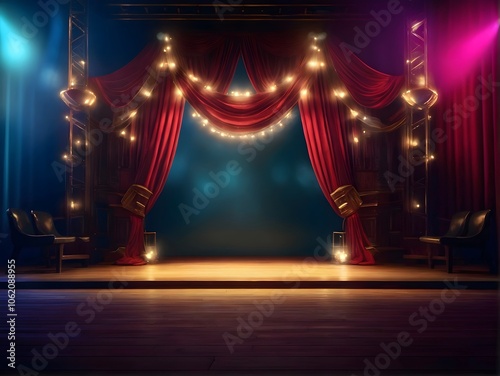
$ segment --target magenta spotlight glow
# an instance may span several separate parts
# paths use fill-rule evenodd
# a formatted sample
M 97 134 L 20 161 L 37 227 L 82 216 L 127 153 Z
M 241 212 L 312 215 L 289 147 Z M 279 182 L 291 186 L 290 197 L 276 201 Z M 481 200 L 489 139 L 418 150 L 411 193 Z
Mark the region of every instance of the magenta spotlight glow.
M 475 67 L 477 67 L 485 53 L 489 50 L 494 47 L 499 26 L 498 20 L 495 20 L 486 26 L 472 34 L 464 35 L 457 34 L 455 38 L 438 58 L 438 77 L 442 87 L 449 89 L 453 87 L 455 83 L 459 83 L 466 76 L 472 72 Z

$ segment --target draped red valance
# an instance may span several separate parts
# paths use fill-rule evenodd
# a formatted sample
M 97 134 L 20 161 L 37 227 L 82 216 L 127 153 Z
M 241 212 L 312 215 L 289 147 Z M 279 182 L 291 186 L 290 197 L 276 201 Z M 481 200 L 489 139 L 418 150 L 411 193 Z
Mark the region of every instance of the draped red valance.
M 351 59 L 350 63 L 339 53 L 334 41 L 315 39 L 311 37 L 278 33 L 266 33 L 253 35 L 184 35 L 167 37 L 166 41 L 148 46 L 132 61 L 121 69 L 109 75 L 90 79 L 90 84 L 99 96 L 114 107 L 123 109 L 140 107 L 137 116 L 133 118 L 131 127 L 138 128 L 138 140 L 132 146 L 132 151 L 139 162 L 134 182 L 145 186 L 154 193 L 146 209 L 150 210 L 164 185 L 175 153 L 185 99 L 191 104 L 199 115 L 220 131 L 237 134 L 259 131 L 277 122 L 298 103 L 311 163 L 321 188 L 330 205 L 337 210 L 330 195 L 339 185 L 352 184 L 353 180 L 345 131 L 349 118 L 345 115 L 346 107 L 338 103 L 334 95 L 335 83 L 340 79 L 356 102 L 365 107 L 379 108 L 391 103 L 400 94 L 403 83 L 402 77 L 389 76 L 371 69 L 358 59 Z M 358 216 L 354 213 L 346 222 L 347 241 L 351 251 L 351 264 L 374 264 L 373 256 L 366 248 L 369 244 Z M 132 229 L 122 264 L 143 264 L 143 219 L 132 218 Z M 256 94 L 248 96 L 230 96 L 227 91 L 241 56 Z M 140 96 L 147 90 L 147 100 Z

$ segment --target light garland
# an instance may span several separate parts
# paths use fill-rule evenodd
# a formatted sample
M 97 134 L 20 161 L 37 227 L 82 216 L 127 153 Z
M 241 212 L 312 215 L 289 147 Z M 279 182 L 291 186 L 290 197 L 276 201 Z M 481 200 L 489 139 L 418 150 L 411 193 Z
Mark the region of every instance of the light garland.
M 285 126 L 287 120 L 291 118 L 292 110 L 277 122 L 258 131 L 245 133 L 241 134 L 227 131 L 223 131 L 211 124 L 197 112 L 192 112 L 192 117 L 199 121 L 200 127 L 209 129 L 211 134 L 215 134 L 223 138 L 232 139 L 252 139 L 260 137 L 264 137 L 269 134 L 279 130 Z M 317 45 L 317 41 L 321 38 L 314 36 L 314 41 L 311 45 L 311 49 L 314 50 L 315 55 L 308 61 L 307 66 L 313 69 L 319 69 L 325 66 L 321 50 Z M 291 84 L 295 78 L 293 75 L 286 75 L 281 81 L 273 83 L 268 87 L 267 92 L 275 92 L 280 87 Z M 210 83 L 204 83 L 192 73 L 188 73 L 188 78 L 193 82 L 200 86 L 200 88 L 210 92 L 214 92 L 213 88 Z M 248 90 L 242 92 L 236 90 L 225 93 L 234 97 L 249 97 L 255 94 Z M 308 95 L 308 90 L 305 88 L 300 90 L 300 97 L 303 98 Z M 172 51 L 168 46 L 163 51 Z
M 234 139 L 232 140 L 253 139 L 263 137 L 280 130 L 286 125 L 287 121 L 292 118 L 292 109 L 278 122 L 258 131 L 245 133 L 241 134 L 237 134 L 233 132 L 223 131 L 210 124 L 208 120 L 204 118 L 198 113 L 196 111 L 192 113 L 192 117 L 199 122 L 200 127 L 209 129 L 211 134 L 219 135 L 221 138 Z M 237 96 L 236 92 L 231 95 Z

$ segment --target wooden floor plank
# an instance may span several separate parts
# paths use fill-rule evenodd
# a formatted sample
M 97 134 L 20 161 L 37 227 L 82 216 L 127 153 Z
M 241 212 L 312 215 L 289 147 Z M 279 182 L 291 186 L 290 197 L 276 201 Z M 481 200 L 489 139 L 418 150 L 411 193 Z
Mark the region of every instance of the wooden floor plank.
M 43 353 L 44 348 L 53 343 L 49 334 L 61 334 L 69 321 L 74 321 L 81 330 L 47 365 L 46 371 L 55 372 L 128 372 L 193 372 L 197 374 L 216 374 L 221 372 L 232 375 L 253 371 L 257 374 L 279 371 L 309 374 L 324 371 L 346 375 L 362 375 L 367 361 L 374 362 L 385 351 L 383 346 L 395 342 L 401 332 L 408 332 L 413 342 L 402 349 L 382 373 L 403 372 L 430 374 L 434 372 L 492 374 L 498 371 L 498 296 L 496 291 L 459 290 L 453 302 L 444 303 L 442 312 L 432 315 L 432 320 L 426 320 L 426 329 L 419 332 L 420 325 L 411 325 L 410 318 L 422 309 L 439 308 L 440 290 L 327 290 L 323 289 L 297 290 L 286 289 L 273 291 L 257 289 L 249 290 L 113 290 L 111 301 L 98 307 L 91 320 L 84 321 L 91 316 L 78 314 L 78 306 L 98 297 L 102 290 L 80 290 L 23 290 L 17 295 L 16 361 L 30 366 L 34 350 Z M 276 294 L 281 294 L 281 299 L 264 315 L 255 302 L 269 301 Z M 240 339 L 229 347 L 223 335 L 229 333 Z M 238 333 L 241 322 L 249 323 L 252 317 L 255 323 Z

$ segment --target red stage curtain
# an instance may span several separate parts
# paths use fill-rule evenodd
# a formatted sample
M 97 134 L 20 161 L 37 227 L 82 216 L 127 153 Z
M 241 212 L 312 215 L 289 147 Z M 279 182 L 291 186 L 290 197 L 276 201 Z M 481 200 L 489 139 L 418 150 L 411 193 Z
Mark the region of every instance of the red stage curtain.
M 255 36 L 242 38 L 240 44 L 244 60 L 245 66 L 249 67 L 249 77 L 258 93 L 249 97 L 242 95 L 238 96 L 226 95 L 225 90 L 215 90 L 217 77 L 208 75 L 205 69 L 199 74 L 199 64 L 184 64 L 174 72 L 175 81 L 188 101 L 202 117 L 206 118 L 210 124 L 225 132 L 238 133 L 256 132 L 281 120 L 297 103 L 301 89 L 305 86 L 314 72 L 306 67 L 307 59 L 310 55 L 309 51 L 305 50 L 305 43 L 282 43 L 287 38 L 282 34 L 269 34 L 269 38 Z M 210 62 L 216 66 L 220 64 L 235 65 L 240 55 L 240 51 L 235 48 L 226 48 L 226 53 L 211 58 Z M 207 86 L 211 86 L 211 90 L 207 90 Z M 290 82 L 285 79 L 291 77 Z M 190 52 L 194 51 L 191 45 Z M 268 53 L 271 49 L 272 54 Z
M 497 224 L 500 224 L 500 168 L 498 112 L 498 94 L 500 87 L 498 80 L 498 26 L 499 13 L 497 1 L 484 0 L 479 2 L 455 1 L 439 2 L 432 17 L 429 21 L 429 35 L 433 36 L 429 41 L 429 59 L 431 71 L 437 73 L 433 76 L 439 97 L 435 110 L 436 114 L 436 127 L 442 130 L 442 136 L 436 138 L 433 142 L 436 146 L 436 159 L 432 166 L 435 189 L 431 192 L 433 201 L 437 207 L 437 217 L 449 219 L 454 212 L 464 210 L 496 209 Z
M 224 131 L 235 133 L 255 132 L 278 121 L 298 102 L 312 165 L 325 196 L 334 208 L 330 195 L 338 186 L 352 183 L 351 170 L 345 132 L 348 121 L 345 105 L 338 106 L 333 97 L 333 72 L 324 55 L 312 47 L 313 39 L 270 34 L 268 38 L 261 35 L 239 38 L 232 36 L 180 36 L 167 43 L 170 47 L 154 45 L 148 47 L 127 66 L 110 75 L 92 79 L 92 86 L 110 105 L 119 100 L 121 107 L 128 105 L 125 94 L 135 93 L 158 66 L 160 57 L 176 64 L 169 71 L 157 77 L 157 85 L 152 95 L 140 109 L 132 124 L 132 129 L 138 138 L 132 150 L 138 163 L 134 182 L 148 187 L 154 193 L 145 212 L 153 206 L 165 183 L 175 153 L 185 99 L 212 124 Z M 355 59 L 353 75 L 349 73 L 350 65 L 337 68 L 352 94 L 363 106 L 380 108 L 393 101 L 402 82 L 400 78 L 387 76 L 372 70 Z M 373 264 L 373 257 L 365 248 L 368 243 L 358 216 L 355 214 L 348 218 L 346 226 L 347 240 L 352 252 L 351 263 Z M 258 93 L 250 97 L 226 95 L 240 54 L 242 54 L 251 81 Z M 143 264 L 143 219 L 133 217 L 131 233 L 122 264 Z M 326 62 L 325 66 L 316 70 L 308 64 L 311 58 Z M 342 61 L 333 47 L 330 51 L 333 60 Z M 178 88 L 184 96 L 178 95 Z
M 332 207 L 338 213 L 336 206 L 330 195 L 339 186 L 351 184 L 353 181 L 346 140 L 347 125 L 350 121 L 345 114 L 345 108 L 337 103 L 335 97 L 332 96 L 332 87 L 331 82 L 325 73 L 319 73 L 317 79 L 309 89 L 308 94 L 299 100 L 299 105 L 303 128 L 308 150 L 312 165 L 322 191 Z M 370 244 L 366 236 L 358 215 L 355 213 L 346 219 L 346 240 L 351 253 L 350 263 L 355 264 L 373 264 L 374 260 L 372 255 L 365 247 Z
M 153 193 L 146 207 L 146 214 L 150 211 L 160 194 L 164 186 L 174 158 L 182 122 L 185 101 L 183 97 L 177 94 L 177 89 L 171 79 L 165 79 L 154 92 L 154 96 L 143 105 L 131 127 L 131 133 L 136 135 L 136 140 L 131 146 L 131 152 L 135 157 L 136 175 L 133 183 L 147 187 Z M 144 218 L 131 215 L 131 227 L 125 255 L 116 263 L 126 265 L 141 265 L 146 263 L 142 256 L 144 252 Z

